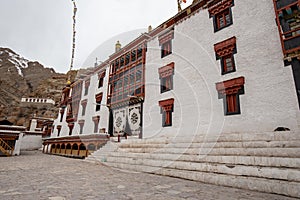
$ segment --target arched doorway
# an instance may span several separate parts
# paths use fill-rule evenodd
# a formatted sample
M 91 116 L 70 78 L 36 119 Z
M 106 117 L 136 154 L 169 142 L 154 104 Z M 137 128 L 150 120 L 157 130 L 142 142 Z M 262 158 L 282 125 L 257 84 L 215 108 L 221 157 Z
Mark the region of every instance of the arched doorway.
M 65 154 L 70 155 L 71 155 L 72 148 L 70 143 L 69 142 L 66 146 Z
M 77 144 L 75 142 L 72 147 L 72 155 L 78 155 L 79 151 L 79 148 Z
M 55 153 L 59 154 L 60 152 L 60 147 L 61 149 L 60 144 L 57 144 L 56 147 L 56 149 Z
M 51 146 L 51 154 L 54 154 L 56 151 L 56 146 L 57 145 L 53 144 Z
M 84 144 L 82 142 L 79 147 L 79 156 L 83 156 L 86 157 L 87 155 L 87 150 Z
M 62 144 L 61 147 L 61 152 L 60 150 L 61 154 L 65 154 L 66 152 L 65 153 L 66 149 L 66 148 L 65 144 Z

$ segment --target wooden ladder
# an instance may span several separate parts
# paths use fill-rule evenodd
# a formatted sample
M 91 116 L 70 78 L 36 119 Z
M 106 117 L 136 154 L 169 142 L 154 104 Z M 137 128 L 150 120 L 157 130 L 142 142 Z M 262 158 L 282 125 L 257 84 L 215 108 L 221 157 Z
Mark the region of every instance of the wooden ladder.
M 14 149 L 10 146 L 2 139 L 0 137 L 0 151 L 3 152 L 6 156 L 10 156 L 14 153 L 13 152 Z

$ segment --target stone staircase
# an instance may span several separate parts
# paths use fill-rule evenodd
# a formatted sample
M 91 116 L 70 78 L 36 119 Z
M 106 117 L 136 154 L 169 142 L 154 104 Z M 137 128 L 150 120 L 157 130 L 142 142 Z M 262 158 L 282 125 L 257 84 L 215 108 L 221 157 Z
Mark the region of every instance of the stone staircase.
M 14 153 L 13 152 L 14 149 L 8 145 L 5 141 L 0 138 L 0 151 L 3 155 L 10 156 Z
M 112 141 L 109 141 L 102 147 L 98 150 L 89 155 L 85 160 L 91 162 L 97 163 L 98 162 L 106 162 L 107 160 L 108 155 L 113 152 L 117 151 L 118 147 L 117 143 L 111 140 Z
M 212 136 L 208 137 L 201 135 L 192 137 L 165 137 L 150 139 L 121 141 L 121 143 L 109 143 L 97 152 L 94 152 L 93 159 L 103 163 L 109 166 L 124 170 L 136 171 L 168 176 L 176 177 L 218 185 L 279 194 L 300 198 L 300 133 L 286 131 L 284 132 L 254 133 L 234 134 L 226 134 L 219 136 Z

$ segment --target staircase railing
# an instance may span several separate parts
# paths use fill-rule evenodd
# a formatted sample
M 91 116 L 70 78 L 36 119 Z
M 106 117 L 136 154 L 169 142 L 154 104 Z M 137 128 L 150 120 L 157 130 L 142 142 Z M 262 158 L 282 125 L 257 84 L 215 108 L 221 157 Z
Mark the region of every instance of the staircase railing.
M 7 156 L 11 156 L 13 153 L 14 148 L 13 148 L 9 145 L 2 139 L 0 137 L 0 151 L 2 152 Z

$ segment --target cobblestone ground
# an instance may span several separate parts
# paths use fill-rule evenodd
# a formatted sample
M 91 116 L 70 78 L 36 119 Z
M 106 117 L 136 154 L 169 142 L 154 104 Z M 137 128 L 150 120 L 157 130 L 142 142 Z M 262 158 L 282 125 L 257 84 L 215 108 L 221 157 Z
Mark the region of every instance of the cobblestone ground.
M 0 157 L 0 200 L 7 200 L 13 199 L 20 200 L 26 199 L 31 200 L 39 199 L 60 200 L 71 200 L 82 199 L 86 200 L 93 199 L 134 199 L 138 200 L 151 199 L 162 199 L 166 200 L 177 199 L 204 199 L 208 200 L 223 199 L 221 200 L 232 199 L 288 200 L 293 199 L 283 196 L 256 192 L 244 190 L 205 184 L 198 182 L 191 181 L 168 177 L 159 176 L 141 173 L 131 173 L 117 170 L 98 164 L 91 163 L 81 160 L 43 154 L 39 151 L 23 152 L 21 156 L 11 157 Z

